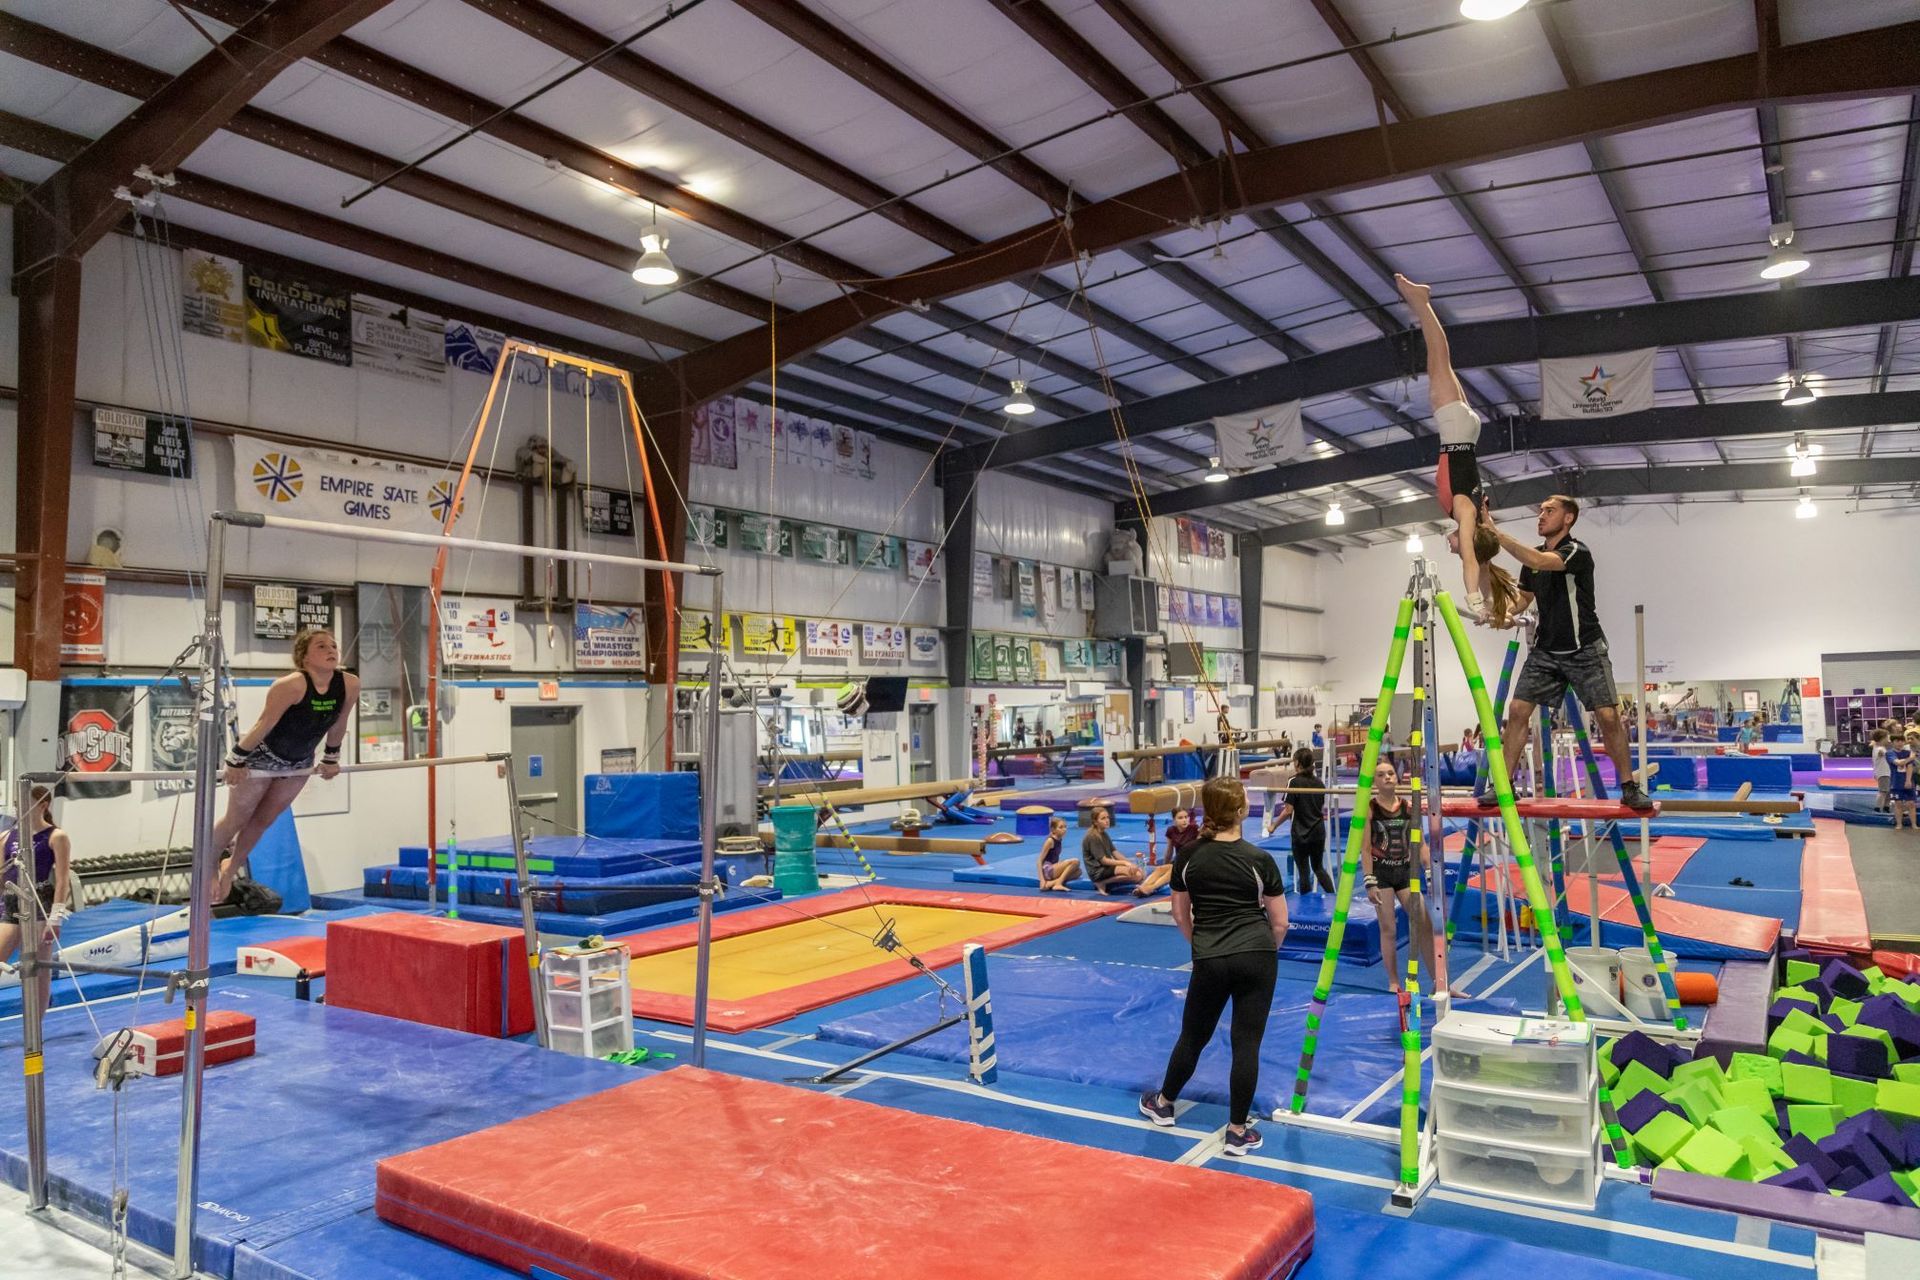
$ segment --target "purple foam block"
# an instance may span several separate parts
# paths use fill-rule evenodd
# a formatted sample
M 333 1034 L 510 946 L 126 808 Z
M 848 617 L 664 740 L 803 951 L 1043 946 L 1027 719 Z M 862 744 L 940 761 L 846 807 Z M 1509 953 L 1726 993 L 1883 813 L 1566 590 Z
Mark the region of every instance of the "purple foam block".
M 1868 1178 L 1891 1171 L 1892 1165 L 1883 1149 L 1872 1139 L 1856 1129 L 1844 1134 L 1838 1131 L 1817 1143 L 1818 1147 L 1843 1167 L 1858 1169 Z
M 1845 1119 L 1837 1126 L 1834 1136 L 1847 1138 L 1858 1137 L 1872 1143 L 1887 1160 L 1891 1167 L 1896 1167 L 1904 1160 L 1906 1143 L 1899 1129 L 1882 1112 L 1870 1110 Z
M 1788 1101 L 1784 1097 L 1771 1099 L 1776 1116 L 1776 1127 L 1783 1133 L 1790 1133 L 1790 1114 Z
M 1832 986 L 1823 978 L 1816 978 L 1800 984 L 1802 989 L 1816 996 L 1822 1009 L 1827 1008 L 1836 993 Z
M 1820 980 L 1835 994 L 1845 998 L 1858 999 L 1868 991 L 1869 985 L 1863 973 L 1842 959 L 1835 958 L 1828 961 L 1821 971 Z
M 1795 1009 L 1807 1010 L 1805 1002 L 1783 997 L 1772 1002 L 1768 1009 L 1767 1015 L 1768 1023 L 1770 1029 L 1782 1021 Z
M 1650 1088 L 1640 1092 L 1618 1109 L 1618 1118 L 1622 1126 L 1629 1132 L 1637 1132 L 1662 1112 L 1672 1112 L 1685 1119 L 1684 1109 L 1656 1095 Z
M 1796 1063 L 1818 1067 L 1825 1067 L 1827 1064 L 1810 1055 L 1795 1051 L 1788 1051 L 1780 1060 L 1784 1063 Z
M 1911 1207 L 1913 1202 L 1894 1180 L 1890 1174 L 1882 1174 L 1846 1191 L 1847 1197 L 1903 1207 Z
M 1828 1180 L 1828 1187 L 1832 1190 L 1848 1191 L 1871 1180 L 1870 1175 L 1860 1168 L 1853 1166 L 1843 1166 L 1836 1176 Z
M 1908 1168 L 1920 1168 L 1920 1122 L 1905 1127 L 1903 1135 L 1905 1144 L 1904 1166 Z
M 1632 1061 L 1638 1061 L 1661 1077 L 1667 1078 L 1678 1063 L 1687 1059 L 1682 1055 L 1676 1055 L 1673 1050 L 1639 1031 L 1632 1031 L 1614 1040 L 1610 1047 L 1610 1057 L 1615 1066 L 1623 1069 Z
M 1825 1194 L 1828 1188 L 1828 1183 L 1817 1170 L 1807 1165 L 1803 1164 L 1762 1180 L 1763 1184 Z
M 1884 1043 L 1861 1036 L 1833 1035 L 1828 1038 L 1828 1065 L 1833 1072 L 1855 1077 L 1878 1078 L 1889 1075 L 1888 1055 Z
M 1783 1153 L 1800 1165 L 1811 1169 L 1818 1174 L 1823 1183 L 1837 1175 L 1840 1170 L 1839 1164 L 1817 1146 L 1814 1140 L 1798 1133 L 1787 1137 L 1782 1147 Z
M 1880 1028 L 1892 1034 L 1893 1028 L 1892 1023 L 1902 1014 L 1909 1012 L 1899 997 L 1890 993 L 1871 996 L 1862 1002 L 1856 1018 L 1857 1023 Z
M 1818 1015 L 1820 1020 L 1833 1032 L 1844 1032 L 1847 1026 L 1845 1022 L 1839 1015 L 1831 1013 Z

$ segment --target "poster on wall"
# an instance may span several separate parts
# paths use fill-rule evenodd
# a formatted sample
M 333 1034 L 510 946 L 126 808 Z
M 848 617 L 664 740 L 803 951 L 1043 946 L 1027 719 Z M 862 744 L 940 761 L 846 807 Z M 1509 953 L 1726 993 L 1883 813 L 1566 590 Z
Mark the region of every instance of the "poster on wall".
M 623 747 L 621 748 L 605 748 L 601 750 L 600 773 L 605 774 L 632 774 L 637 772 L 638 757 L 636 747 Z
M 971 647 L 969 657 L 969 680 L 976 682 L 991 682 L 997 680 L 994 636 L 976 633 L 971 636 Z
M 721 397 L 710 404 L 707 421 L 709 445 L 709 465 L 722 469 L 731 470 L 738 468 L 738 434 L 740 409 L 748 403 L 733 397 Z
M 1095 580 L 1094 573 L 1090 570 L 1079 570 L 1080 584 L 1080 607 L 1083 612 L 1092 612 L 1095 608 Z
M 1010 671 L 1008 678 L 1017 682 L 1025 682 L 1033 679 L 1033 650 L 1029 642 L 1024 639 L 1009 639 L 1007 643 Z
M 738 518 L 741 550 L 771 557 L 789 557 L 794 552 L 794 531 L 788 523 L 776 517 L 752 513 L 741 513 Z
M 246 321 L 249 346 L 287 353 L 340 366 L 353 364 L 351 300 L 347 292 L 318 285 L 273 269 L 248 266 L 245 272 Z
M 696 546 L 713 549 L 726 549 L 729 545 L 729 535 L 730 523 L 725 512 L 712 507 L 700 505 L 690 505 L 688 509 L 689 515 L 689 533 Z
M 449 318 L 444 322 L 443 347 L 445 362 L 451 368 L 490 377 L 496 368 L 505 339 L 504 333 L 467 321 Z
M 626 670 L 644 670 L 646 663 L 643 614 L 640 609 L 590 605 L 575 605 L 573 626 L 574 662 L 575 669 Z
M 1060 596 L 1059 605 L 1060 611 L 1064 613 L 1079 612 L 1081 608 L 1079 599 L 1078 574 L 1074 569 L 1062 568 L 1058 570 L 1059 592 Z
M 858 629 L 854 623 L 836 620 L 807 620 L 804 629 L 806 656 L 815 658 L 854 659 Z
M 1223 597 L 1222 610 L 1223 625 L 1231 627 L 1237 627 L 1241 625 L 1241 602 L 1239 597 L 1235 596 Z
M 444 660 L 448 666 L 511 667 L 516 650 L 515 603 L 505 599 L 464 596 L 443 598 L 441 604 L 441 641 Z
M 690 429 L 689 462 L 693 465 L 711 465 L 711 436 L 709 420 L 712 404 L 708 402 L 695 406 L 692 413 Z
M 1206 619 L 1208 626 L 1224 626 L 1224 598 L 1218 595 L 1209 594 L 1206 598 Z
M 1069 671 L 1082 670 L 1089 666 L 1088 641 L 1076 639 L 1065 639 L 1062 644 L 1063 667 Z
M 1007 636 L 995 636 L 992 641 L 994 678 L 1001 682 L 1011 682 L 1017 673 L 1013 656 L 1014 642 Z
M 1017 566 L 1014 561 L 1003 558 L 994 558 L 993 563 L 994 585 L 994 598 L 1005 601 L 1014 601 L 1017 596 Z
M 682 610 L 678 647 L 681 652 L 710 653 L 717 639 L 723 654 L 731 651 L 732 643 L 730 615 L 721 615 L 717 625 L 713 615 L 708 611 Z
M 446 374 L 444 317 L 400 304 L 361 294 L 351 296 L 351 361 L 355 366 L 430 385 L 443 385 Z
M 837 565 L 848 564 L 848 551 L 846 541 L 837 527 L 815 524 L 806 524 L 801 526 L 798 558 L 805 561 Z
M 588 533 L 630 538 L 635 530 L 632 497 L 627 493 L 588 486 L 580 489 L 580 506 L 583 530 Z
M 191 425 L 181 417 L 96 407 L 92 413 L 94 433 L 93 464 L 108 469 L 172 478 L 192 478 Z
M 91 777 L 131 771 L 131 730 L 135 691 L 127 687 L 76 686 L 70 683 L 62 686 L 57 764 L 61 771 Z M 68 781 L 62 794 L 71 799 L 108 798 L 129 795 L 131 783 L 106 781 Z
M 329 450 L 300 448 L 240 435 L 231 437 L 235 461 L 234 504 L 243 511 L 437 535 L 452 503 L 454 479 L 436 470 L 408 463 L 357 456 Z
M 1188 620 L 1188 592 L 1178 589 L 1174 589 L 1163 593 L 1167 604 L 1168 621 L 1185 624 Z
M 937 544 L 906 540 L 906 566 L 908 579 L 915 581 L 939 581 L 941 577 L 940 566 L 940 549 Z
M 741 630 L 741 646 L 743 654 L 753 656 L 792 656 L 798 649 L 798 625 L 793 617 L 755 614 L 740 614 L 739 619 Z
M 106 576 L 96 573 L 70 572 L 65 575 L 62 622 L 61 657 L 62 662 L 89 665 L 104 665 L 106 661 L 104 646 L 105 598 Z
M 938 660 L 940 653 L 940 634 L 937 628 L 911 628 L 909 634 L 909 660 L 914 663 L 931 663 Z
M 856 530 L 852 535 L 854 550 L 854 563 L 863 569 L 895 570 L 901 567 L 903 560 L 901 540 L 892 536 Z
M 1040 681 L 1051 679 L 1055 673 L 1051 659 L 1052 647 L 1045 642 L 1038 640 L 1030 641 L 1030 669 L 1033 679 Z
M 239 261 L 194 249 L 182 250 L 181 323 L 183 332 L 233 343 L 244 342 L 246 335 L 246 308 L 242 288 L 244 269 Z
M 253 634 L 258 639 L 290 640 L 304 629 L 326 629 L 332 627 L 332 605 L 330 593 L 325 590 L 278 584 L 256 584 L 254 588 L 253 611 Z
M 899 663 L 905 660 L 907 652 L 907 628 L 901 625 L 865 623 L 862 627 L 861 652 L 863 661 L 877 663 Z
M 993 559 L 988 553 L 975 551 L 973 558 L 972 594 L 975 599 L 991 599 L 993 594 Z
M 1179 563 L 1187 563 L 1192 559 L 1194 539 L 1193 534 L 1193 522 L 1187 517 L 1182 516 L 1175 519 L 1175 537 L 1176 557 Z
M 1017 562 L 1017 611 L 1021 617 L 1035 617 L 1038 605 L 1037 568 L 1032 561 L 1021 560 Z
M 194 771 L 197 760 L 197 693 L 170 682 L 150 687 L 146 694 L 149 746 L 148 768 L 157 771 Z M 193 791 L 193 780 L 188 777 L 156 780 L 150 784 L 150 795 L 155 798 L 182 794 Z

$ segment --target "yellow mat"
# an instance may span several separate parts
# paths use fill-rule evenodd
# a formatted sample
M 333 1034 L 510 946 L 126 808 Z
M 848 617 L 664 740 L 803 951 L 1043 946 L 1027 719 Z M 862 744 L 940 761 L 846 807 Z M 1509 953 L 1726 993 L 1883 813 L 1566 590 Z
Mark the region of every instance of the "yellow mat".
M 710 977 L 711 996 L 718 1000 L 744 999 L 882 964 L 896 959 L 871 943 L 885 918 L 894 920 L 900 941 L 917 953 L 967 941 L 1013 925 L 1030 923 L 1032 916 L 940 907 L 882 904 L 876 909 L 863 907 L 769 928 L 713 942 Z M 693 994 L 695 948 L 690 946 L 635 959 L 629 968 L 634 989 L 686 996 Z

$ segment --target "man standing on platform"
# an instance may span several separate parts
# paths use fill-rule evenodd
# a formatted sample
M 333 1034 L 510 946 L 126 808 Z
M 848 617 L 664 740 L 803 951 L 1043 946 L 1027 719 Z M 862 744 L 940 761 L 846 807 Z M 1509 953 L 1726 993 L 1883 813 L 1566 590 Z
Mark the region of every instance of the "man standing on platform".
M 1484 498 L 1480 523 L 1495 530 L 1502 549 L 1520 561 L 1519 600 L 1513 612 L 1516 619 L 1531 603 L 1538 606 L 1538 627 L 1508 708 L 1503 749 L 1510 779 L 1525 749 L 1537 706 L 1558 707 L 1571 687 L 1597 726 L 1619 782 L 1619 799 L 1639 812 L 1653 808 L 1653 802 L 1633 773 L 1628 741 L 1613 677 L 1606 638 L 1598 621 L 1593 588 L 1594 558 L 1590 547 L 1571 535 L 1580 510 L 1576 499 L 1553 494 L 1538 509 L 1537 531 L 1543 542 L 1530 547 L 1497 528 Z M 1481 800 L 1488 808 L 1497 802 L 1490 789 Z

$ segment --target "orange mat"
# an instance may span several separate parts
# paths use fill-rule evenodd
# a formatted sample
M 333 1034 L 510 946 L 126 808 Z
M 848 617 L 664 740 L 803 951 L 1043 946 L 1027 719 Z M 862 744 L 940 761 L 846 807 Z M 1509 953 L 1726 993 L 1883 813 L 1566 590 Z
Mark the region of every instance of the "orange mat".
M 1844 822 L 1836 819 L 1815 819 L 1815 835 L 1803 841 L 1801 876 L 1802 903 L 1796 942 L 1801 947 L 1839 953 L 1866 952 L 1872 944 L 1863 899 L 1854 870 Z

